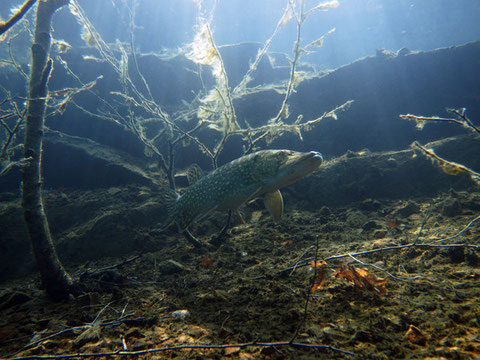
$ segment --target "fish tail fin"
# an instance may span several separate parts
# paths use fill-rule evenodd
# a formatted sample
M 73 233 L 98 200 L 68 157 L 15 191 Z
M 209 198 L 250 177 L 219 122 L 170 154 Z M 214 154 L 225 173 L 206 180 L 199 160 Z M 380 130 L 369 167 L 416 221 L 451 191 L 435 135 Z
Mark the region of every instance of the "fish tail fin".
M 162 201 L 164 206 L 166 215 L 165 219 L 160 226 L 162 231 L 169 227 L 175 219 L 176 203 L 179 197 L 178 193 L 173 190 L 169 188 L 163 187 L 160 191 L 160 196 L 162 197 Z

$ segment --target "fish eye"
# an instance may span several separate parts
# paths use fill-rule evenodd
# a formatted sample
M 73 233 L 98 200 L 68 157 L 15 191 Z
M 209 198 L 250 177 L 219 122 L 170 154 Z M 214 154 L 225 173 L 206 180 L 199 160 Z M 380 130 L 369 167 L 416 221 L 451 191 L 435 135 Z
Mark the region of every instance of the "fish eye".
M 286 151 L 282 151 L 277 154 L 277 158 L 279 161 L 283 161 L 289 157 L 292 153 L 291 151 L 285 150 Z

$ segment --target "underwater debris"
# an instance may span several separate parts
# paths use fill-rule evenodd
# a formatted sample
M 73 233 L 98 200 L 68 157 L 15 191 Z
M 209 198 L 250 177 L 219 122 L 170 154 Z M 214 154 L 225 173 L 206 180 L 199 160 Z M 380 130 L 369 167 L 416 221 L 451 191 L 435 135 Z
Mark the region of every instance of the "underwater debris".
M 101 335 L 101 329 L 99 324 L 95 324 L 89 327 L 74 339 L 73 342 L 75 346 L 79 348 L 84 345 L 90 342 L 94 342 L 100 339 Z
M 172 316 L 176 319 L 180 321 L 184 321 L 186 318 L 190 316 L 190 312 L 188 310 L 182 309 L 184 310 L 178 310 L 171 313 L 171 317 Z
M 466 108 L 462 108 L 458 109 L 446 109 L 447 112 L 455 115 L 456 118 L 444 118 L 436 116 L 428 117 L 423 116 L 419 116 L 411 114 L 399 115 L 400 118 L 406 120 L 415 121 L 417 129 L 422 130 L 427 122 L 450 123 L 454 123 L 460 125 L 465 128 L 480 134 L 480 128 L 476 127 L 470 119 L 466 115 Z
M 318 262 L 311 261 L 311 267 L 316 269 L 316 277 L 314 281 L 314 283 L 310 290 L 310 291 L 314 291 L 320 288 L 323 288 L 326 280 L 325 276 L 327 273 L 327 269 L 324 267 L 328 264 L 324 261 Z
M 422 130 L 424 126 L 427 122 L 453 123 L 461 126 L 479 134 L 480 134 L 480 128 L 474 125 L 472 121 L 466 116 L 466 108 L 454 109 L 448 109 L 447 107 L 446 112 L 453 114 L 456 118 L 443 118 L 435 116 L 431 117 L 419 116 L 411 114 L 399 115 L 400 119 L 412 120 L 416 122 L 417 129 Z M 467 173 L 474 182 L 478 185 L 480 185 L 480 174 L 465 166 L 442 158 L 435 154 L 434 149 L 427 149 L 416 141 L 412 143 L 411 147 L 415 149 L 419 149 L 422 153 L 432 160 L 433 164 L 440 167 L 447 175 L 456 175 L 463 172 Z
M 318 48 L 323 46 L 324 40 L 326 37 L 336 31 L 336 28 L 334 28 L 332 29 L 317 39 L 305 46 L 304 51 L 308 53 L 312 51 L 306 49 L 313 48 Z
M 385 295 L 387 291 L 384 286 L 387 282 L 386 280 L 377 278 L 375 274 L 368 272 L 368 270 L 360 268 L 356 268 L 353 264 L 340 264 L 335 272 L 330 275 L 336 278 L 343 278 L 353 283 L 359 288 L 370 291 L 374 291 L 382 295 Z M 322 288 L 325 286 L 327 270 L 327 264 L 325 260 L 321 261 L 311 262 L 311 267 L 316 270 L 316 277 L 310 291 L 314 291 Z
M 169 275 L 179 273 L 186 270 L 185 266 L 171 259 L 160 262 L 161 263 L 157 264 L 157 268 L 160 274 L 165 275 Z
M 456 163 L 445 159 L 435 154 L 434 150 L 426 148 L 416 141 L 412 143 L 411 147 L 419 150 L 431 160 L 433 164 L 440 167 L 446 174 L 451 175 L 457 175 L 463 172 L 469 174 L 470 178 L 478 185 L 480 185 L 480 174 L 469 168 L 461 164 Z
M 387 291 L 384 286 L 387 282 L 386 280 L 377 278 L 375 274 L 369 272 L 365 269 L 361 268 L 357 268 L 351 264 L 347 265 L 343 264 L 338 266 L 337 271 L 332 275 L 337 278 L 338 277 L 343 278 L 349 281 L 354 283 L 358 287 L 370 291 L 374 291 L 380 293 L 381 295 L 385 295 Z
M 187 46 L 188 52 L 185 54 L 186 58 L 197 64 L 210 66 L 214 77 L 216 81 L 216 87 L 212 89 L 204 98 L 200 100 L 204 105 L 199 107 L 197 114 L 199 119 L 210 122 L 209 127 L 227 134 L 240 128 L 237 121 L 228 83 L 228 77 L 223 62 L 222 58 L 214 41 L 208 24 L 204 24 L 199 30 L 195 36 L 194 41 Z
M 421 346 L 426 346 L 427 341 L 427 337 L 415 326 L 414 325 L 410 325 L 405 335 L 406 338 L 410 343 Z
M 81 38 L 88 47 L 95 47 L 96 43 L 95 38 L 93 34 L 88 28 L 84 26 L 82 29 L 81 36 Z
M 213 262 L 211 258 L 208 255 L 204 257 L 200 264 L 201 267 L 206 268 L 207 268 L 211 266 Z
M 387 223 L 385 223 L 388 228 L 394 230 L 392 229 L 396 229 L 400 224 L 399 221 L 394 219 L 395 220 L 389 220 L 385 222 Z
M 52 45 L 52 50 L 56 51 L 58 53 L 63 54 L 69 51 L 72 47 L 69 43 L 64 40 L 58 39 L 60 40 L 53 40 Z

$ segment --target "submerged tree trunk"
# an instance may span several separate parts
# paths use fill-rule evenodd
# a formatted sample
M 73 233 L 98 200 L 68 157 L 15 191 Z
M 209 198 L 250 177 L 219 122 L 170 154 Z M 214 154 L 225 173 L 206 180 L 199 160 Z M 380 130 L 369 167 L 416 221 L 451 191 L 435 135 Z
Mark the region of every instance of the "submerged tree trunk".
M 24 209 L 24 217 L 29 233 L 33 251 L 44 288 L 48 295 L 55 300 L 66 299 L 73 290 L 73 281 L 59 261 L 52 239 L 47 219 L 45 214 L 41 196 L 42 179 L 41 174 L 42 147 L 44 120 L 46 110 L 47 84 L 52 68 L 52 60 L 48 58 L 51 42 L 51 36 L 50 32 L 52 17 L 56 10 L 67 4 L 69 0 L 40 0 L 37 8 L 34 38 L 31 50 L 32 54 L 31 72 L 28 87 L 28 97 L 25 140 L 24 145 L 24 157 L 28 160 L 22 172 L 22 205 Z

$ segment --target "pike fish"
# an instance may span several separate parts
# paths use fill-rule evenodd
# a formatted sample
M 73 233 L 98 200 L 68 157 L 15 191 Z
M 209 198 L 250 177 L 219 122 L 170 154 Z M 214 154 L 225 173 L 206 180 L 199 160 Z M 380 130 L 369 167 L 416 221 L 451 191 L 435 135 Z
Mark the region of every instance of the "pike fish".
M 180 233 L 185 230 L 195 221 L 200 219 L 214 210 L 236 210 L 246 202 L 264 195 L 265 204 L 275 222 L 281 218 L 283 211 L 283 199 L 279 188 L 289 185 L 306 176 L 318 168 L 324 160 L 319 152 L 298 152 L 287 150 L 263 150 L 242 157 L 222 166 L 205 176 L 199 179 L 185 191 L 181 197 L 173 191 L 169 191 L 166 195 L 166 201 L 168 218 L 164 225 L 168 227 L 173 221 L 177 223 Z

